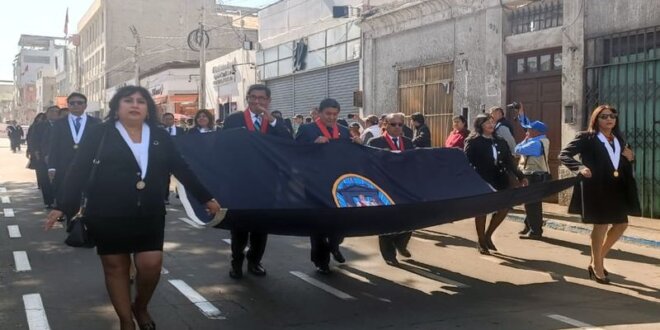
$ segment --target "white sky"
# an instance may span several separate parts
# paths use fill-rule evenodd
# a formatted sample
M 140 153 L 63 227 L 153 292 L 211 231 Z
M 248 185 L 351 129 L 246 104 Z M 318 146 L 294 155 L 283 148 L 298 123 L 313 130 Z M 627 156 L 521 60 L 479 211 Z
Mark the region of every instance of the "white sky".
M 19 49 L 18 44 L 21 34 L 27 34 L 64 37 L 64 26 L 67 7 L 69 8 L 69 21 L 68 30 L 70 35 L 77 31 L 77 23 L 94 0 L 3 0 L 0 12 L 0 80 L 13 80 L 13 60 Z M 240 6 L 257 7 L 263 7 L 278 0 L 222 0 L 223 4 Z M 179 0 L 183 2 L 192 0 Z

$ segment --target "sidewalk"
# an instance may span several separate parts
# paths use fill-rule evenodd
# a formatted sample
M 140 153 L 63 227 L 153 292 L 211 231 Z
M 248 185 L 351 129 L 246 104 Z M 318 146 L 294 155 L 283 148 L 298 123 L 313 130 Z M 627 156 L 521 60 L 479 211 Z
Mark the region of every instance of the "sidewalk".
M 651 247 L 660 249 L 660 219 L 645 218 L 639 217 L 629 217 L 629 225 L 622 239 L 623 242 Z M 552 203 L 543 203 L 543 213 L 546 227 L 553 229 L 585 234 L 591 233 L 591 225 L 582 223 L 579 215 L 567 213 L 567 207 Z M 510 213 L 509 220 L 523 222 L 525 215 L 524 206 L 517 206 Z

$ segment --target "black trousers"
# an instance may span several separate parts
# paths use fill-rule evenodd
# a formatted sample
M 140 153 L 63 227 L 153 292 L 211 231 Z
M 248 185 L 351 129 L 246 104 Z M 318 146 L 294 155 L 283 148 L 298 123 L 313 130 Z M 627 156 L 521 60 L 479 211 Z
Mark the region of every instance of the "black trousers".
M 169 200 L 170 189 L 171 179 L 171 175 L 168 175 L 167 177 L 164 193 L 164 200 L 167 201 Z
M 543 223 L 542 206 L 542 201 L 537 201 L 539 202 L 529 203 L 524 205 L 526 213 L 525 223 L 530 229 L 530 233 L 536 235 L 542 235 L 543 232 L 542 227 Z M 545 181 L 545 177 L 544 173 L 534 173 L 536 174 L 525 175 L 530 185 L 540 183 Z
M 43 201 L 45 205 L 52 205 L 54 202 L 54 188 L 48 177 L 48 171 L 46 163 L 42 161 L 35 161 L 35 170 L 38 184 L 41 190 L 42 194 Z
M 385 235 L 379 235 L 379 246 L 381 254 L 384 260 L 392 260 L 396 259 L 396 253 L 397 249 L 402 250 L 406 249 L 412 235 L 412 232 L 404 232 L 406 233 L 401 233 Z
M 249 240 L 249 249 L 247 253 L 247 257 L 248 263 L 260 263 L 265 251 L 267 240 L 267 233 L 252 232 L 232 230 L 231 233 L 231 242 L 232 258 L 231 262 L 233 267 L 241 268 L 246 255 L 244 251 L 247 246 Z
M 20 151 L 21 149 L 21 144 L 20 146 L 21 139 L 19 138 L 10 138 L 10 147 L 13 152 Z
M 319 266 L 328 265 L 330 261 L 330 253 L 339 250 L 339 246 L 343 241 L 343 237 L 322 235 L 317 234 L 310 236 L 311 250 L 311 260 L 317 267 Z

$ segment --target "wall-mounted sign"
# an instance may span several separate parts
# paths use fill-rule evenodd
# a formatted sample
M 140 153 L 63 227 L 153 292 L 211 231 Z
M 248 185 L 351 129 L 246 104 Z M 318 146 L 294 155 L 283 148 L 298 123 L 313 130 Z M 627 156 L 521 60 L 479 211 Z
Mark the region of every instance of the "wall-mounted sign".
M 235 81 L 235 74 L 234 63 L 229 63 L 222 65 L 214 66 L 212 70 L 213 74 L 213 82 L 214 86 L 223 85 Z
M 161 84 L 157 84 L 159 85 L 155 85 L 152 89 L 151 87 L 150 91 L 153 96 L 157 95 L 161 95 L 163 92 L 163 85 Z
M 293 72 L 305 70 L 306 66 L 306 58 L 308 50 L 308 47 L 305 39 L 304 38 L 294 42 L 293 65 Z

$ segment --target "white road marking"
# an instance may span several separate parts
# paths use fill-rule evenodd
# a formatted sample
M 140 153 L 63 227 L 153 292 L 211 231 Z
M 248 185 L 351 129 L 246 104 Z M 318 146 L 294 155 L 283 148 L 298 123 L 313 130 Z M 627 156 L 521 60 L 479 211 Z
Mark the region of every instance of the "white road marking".
M 367 297 L 387 303 L 391 303 L 391 300 L 389 299 L 378 297 L 374 295 L 364 292 L 362 292 L 363 295 Z
M 31 271 L 31 267 L 28 258 L 26 251 L 15 251 L 13 252 L 15 267 L 17 272 L 30 271 Z
M 14 217 L 15 215 L 13 208 L 4 208 L 4 216 L 7 217 Z
M 414 273 L 423 277 L 425 277 L 459 288 L 468 288 L 469 285 L 453 280 L 444 277 L 436 274 L 432 271 L 420 268 L 415 266 L 409 265 L 409 266 L 404 268 L 404 269 Z
M 195 305 L 196 305 L 205 316 L 211 319 L 225 319 L 225 317 L 221 316 L 221 311 L 208 301 L 200 294 L 191 287 L 181 280 L 174 279 L 168 281 L 176 288 L 185 296 Z
M 8 233 L 10 238 L 21 238 L 21 234 L 18 225 L 9 225 L 8 227 L 7 225 Z
M 10 198 L 9 196 L 2 196 L 1 199 L 2 203 L 7 204 L 11 203 Z
M 0 187 L 0 193 L 6 193 L 7 191 L 6 187 Z
M 480 258 L 494 263 L 499 264 L 503 263 L 503 260 L 492 256 L 481 256 Z
M 573 326 L 580 327 L 581 329 L 588 330 L 603 330 L 603 328 L 596 327 L 592 325 L 561 315 L 557 314 L 547 314 L 546 316 L 553 319 Z
M 222 241 L 229 245 L 231 245 L 231 239 L 222 239 Z
M 184 217 L 178 219 L 188 224 L 194 228 L 199 229 L 205 228 L 203 227 L 205 226 L 197 224 L 195 221 L 194 221 Z
M 23 295 L 24 306 L 29 327 L 30 330 L 49 330 L 51 329 L 49 325 L 43 304 L 40 294 L 29 294 Z
M 305 274 L 301 272 L 297 271 L 290 271 L 291 274 L 312 285 L 333 295 L 341 299 L 346 300 L 355 300 L 356 298 L 344 292 L 334 288 Z
M 412 238 L 418 241 L 428 243 L 434 244 L 439 242 L 434 240 L 418 237 L 413 236 Z
M 161 269 L 161 275 L 164 275 L 169 274 L 169 271 L 163 267 Z
M 367 284 L 374 285 L 375 287 L 375 285 L 371 280 L 364 276 L 357 274 L 354 273 L 342 268 L 337 268 L 337 272 L 354 279 Z

